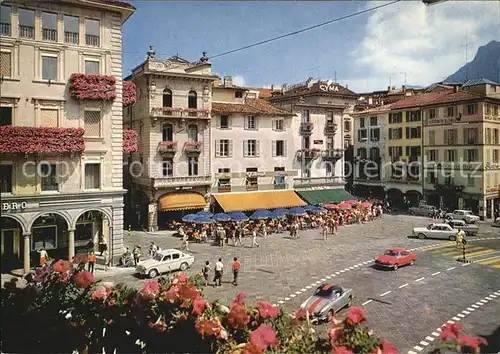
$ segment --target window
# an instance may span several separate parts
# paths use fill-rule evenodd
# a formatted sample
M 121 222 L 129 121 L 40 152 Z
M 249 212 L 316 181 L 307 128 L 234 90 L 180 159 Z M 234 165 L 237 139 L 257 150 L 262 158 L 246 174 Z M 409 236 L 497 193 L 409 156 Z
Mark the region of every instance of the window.
M 42 108 L 40 111 L 40 126 L 43 127 L 58 127 L 59 110 L 57 109 L 52 109 Z
M 403 138 L 403 134 L 402 128 L 389 128 L 389 140 L 396 140 L 401 139 Z
M 390 113 L 389 116 L 389 124 L 395 124 L 402 123 L 403 119 L 403 112 L 400 112 L 396 113 Z
M 13 170 L 12 165 L 0 165 L 0 193 L 12 193 L 12 178 Z
M 358 141 L 363 141 L 367 140 L 367 129 L 359 129 L 358 132 Z
M 163 158 L 162 165 L 162 173 L 163 177 L 172 177 L 173 175 L 173 159 L 171 158 Z
M 101 112 L 97 110 L 85 110 L 84 115 L 84 122 L 85 136 L 88 137 L 100 137 L 101 135 Z
M 188 160 L 188 176 L 197 176 L 198 174 L 198 157 L 189 157 Z
M 305 123 L 310 122 L 310 114 L 309 110 L 306 109 L 302 111 L 301 120 L 302 123 Z
M 444 145 L 457 145 L 458 143 L 458 138 L 457 129 L 445 129 L 444 132 Z
M 101 165 L 98 163 L 89 163 L 85 164 L 85 189 L 100 189 L 100 183 L 101 185 L 100 177 L 100 173 Z
M 435 184 L 437 183 L 436 172 L 429 172 L 428 183 L 431 184 Z
M 286 184 L 285 180 L 285 176 L 282 174 L 277 174 L 275 173 L 274 180 L 274 185 L 277 186 L 283 186 Z M 285 167 L 274 167 L 274 172 L 280 172 L 285 172 Z
M 258 172 L 258 168 L 246 168 L 247 177 L 246 178 L 246 185 L 247 189 L 249 189 L 253 190 L 258 189 L 258 178 L 257 174 Z
M 380 128 L 378 128 L 372 129 L 374 128 L 370 129 L 370 140 L 373 141 L 379 141 L 380 139 Z
M 222 129 L 228 129 L 229 127 L 229 116 L 225 115 L 221 115 L 219 119 L 219 128 Z
M 360 118 L 360 128 L 365 128 L 365 118 Z
M 189 141 L 193 142 L 197 142 L 198 140 L 198 130 L 197 125 L 191 124 L 193 125 L 189 125 L 187 130 L 188 140 Z
M 370 117 L 370 126 L 376 126 L 378 125 L 377 122 L 378 124 L 377 120 L 378 120 L 376 116 L 374 117 Z
M 485 144 L 491 144 L 492 139 L 492 132 L 491 128 L 486 128 L 485 135 Z M 465 128 L 464 130 L 464 136 L 465 134 Z M 465 143 L 465 138 L 464 141 Z
M 436 144 L 435 139 L 435 130 L 430 130 L 429 133 L 429 143 L 427 144 L 431 145 L 435 145 Z
M 455 107 L 451 106 L 449 107 L 447 107 L 447 117 L 453 117 L 455 114 Z
M 215 152 L 216 157 L 232 157 L 232 141 L 227 139 L 224 139 L 220 140 L 216 140 L 216 150 L 215 148 L 216 154 Z
M 65 15 L 63 18 L 64 30 L 64 42 L 66 43 L 75 44 L 79 44 L 79 21 L 78 17 L 68 16 Z
M 172 107 L 173 100 L 172 99 L 172 91 L 169 89 L 164 89 L 162 99 L 163 99 L 162 104 L 163 107 Z
M 325 168 L 326 176 L 333 176 L 334 172 L 333 168 L 333 164 L 329 162 L 326 162 L 325 164 Z
M 284 120 L 282 119 L 275 119 L 273 125 L 274 123 L 274 130 L 277 131 L 284 131 Z
M 429 113 L 429 119 L 437 118 L 436 117 L 436 110 L 434 109 L 430 109 L 428 113 Z
M 235 98 L 243 98 L 243 92 L 244 91 L 239 90 L 235 91 Z
M 428 151 L 428 157 L 429 161 L 434 161 L 432 162 L 438 161 L 439 155 L 439 151 L 434 149 Z
M 333 123 L 334 121 L 334 119 L 333 112 L 326 112 L 326 122 L 329 123 Z
M 478 159 L 478 150 L 476 149 L 468 149 L 464 150 L 464 161 L 467 162 L 476 162 Z
M 380 159 L 380 149 L 377 147 L 372 147 L 369 152 L 370 160 L 375 161 Z
M 20 8 L 18 9 L 19 31 L 19 37 L 23 38 L 34 39 L 35 37 L 35 15 L 33 10 L 29 10 Z
M 390 157 L 394 157 L 398 158 L 402 156 L 403 155 L 403 151 L 401 146 L 392 146 L 394 147 L 389 147 L 389 155 Z
M 42 12 L 42 38 L 43 40 L 52 41 L 57 41 L 58 39 L 57 28 L 57 14 L 53 13 Z
M 188 108 L 195 109 L 197 108 L 197 93 L 194 91 L 189 91 L 188 96 Z
M 499 163 L 500 161 L 500 151 L 499 149 L 495 149 L 494 148 L 493 153 L 492 163 Z
M 344 121 L 344 132 L 350 132 L 351 128 L 351 122 L 349 121 Z
M 367 154 L 367 149 L 365 148 L 358 148 L 357 151 L 357 156 L 360 158 L 366 159 L 368 157 Z
M 0 107 L 0 126 L 8 125 L 12 125 L 12 107 Z
M 448 162 L 456 162 L 456 150 L 452 149 L 448 149 L 446 150 L 445 151 L 445 161 Z
M 286 155 L 286 141 L 284 140 L 277 140 L 273 142 L 273 156 L 276 157 L 285 157 Z
M 406 139 L 410 139 L 421 138 L 421 127 L 406 127 Z
M 421 111 L 406 111 L 406 122 L 414 122 L 421 121 Z
M 411 157 L 420 156 L 421 154 L 421 147 L 419 146 L 406 146 L 406 156 Z
M 250 130 L 255 130 L 256 128 L 256 120 L 255 116 L 247 116 L 246 119 L 245 129 Z
M 257 140 L 246 140 L 242 143 L 244 143 L 244 157 L 258 157 L 259 155 L 259 141 Z
M 0 7 L 0 35 L 5 36 L 10 36 L 11 34 L 11 7 L 2 5 Z
M 0 52 L 0 76 L 7 77 L 11 77 L 12 75 L 12 53 L 9 51 L 4 51 Z
M 93 46 L 98 47 L 100 44 L 99 38 L 100 36 L 100 24 L 98 20 L 89 19 L 85 19 L 85 42 L 87 46 Z
M 477 104 L 468 104 L 467 107 L 466 111 L 467 113 L 465 114 L 469 115 L 473 115 L 477 113 Z
M 495 128 L 493 130 L 493 143 L 494 145 L 498 145 L 500 144 L 499 135 L 499 129 Z
M 475 185 L 475 179 L 473 175 L 468 175 L 467 178 L 467 186 L 470 187 L 474 187 Z
M 499 106 L 498 105 L 494 105 L 493 108 L 493 115 L 498 116 L 499 108 Z
M 57 164 L 49 164 L 43 163 L 40 167 L 39 172 L 40 170 L 41 182 L 41 191 L 58 191 L 57 170 Z
M 463 133 L 463 142 L 465 145 L 476 144 L 478 143 L 478 128 L 464 128 Z
M 100 74 L 100 62 L 97 60 L 85 60 L 85 74 L 93 74 L 95 75 Z
M 57 56 L 52 56 L 42 55 L 42 79 L 45 80 L 50 80 L 57 81 Z
M 173 141 L 173 125 L 168 123 L 162 126 L 162 141 Z

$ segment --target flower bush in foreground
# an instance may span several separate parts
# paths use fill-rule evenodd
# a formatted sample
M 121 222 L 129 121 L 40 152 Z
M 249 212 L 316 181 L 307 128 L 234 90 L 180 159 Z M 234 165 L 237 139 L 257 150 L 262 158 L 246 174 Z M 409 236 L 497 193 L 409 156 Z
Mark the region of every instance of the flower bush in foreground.
M 203 298 L 200 284 L 204 283 L 198 276 L 189 278 L 181 272 L 169 279 L 144 280 L 139 290 L 132 289 L 120 284 L 115 285 L 93 282 L 93 275 L 83 269 L 84 264 L 80 258 L 75 258 L 74 262 L 60 261 L 54 263 L 53 268 L 40 269 L 29 279 L 26 287 L 18 288 L 14 279 L 1 291 L 2 349 L 6 352 L 28 352 L 51 353 L 59 352 L 100 353 L 161 353 L 170 352 L 251 354 L 270 353 L 332 353 L 339 354 L 362 353 L 392 354 L 397 352 L 389 342 L 378 338 L 363 325 L 365 315 L 362 309 L 354 307 L 348 310 L 345 320 L 332 319 L 332 327 L 327 336 L 320 337 L 314 329 L 305 310 L 301 309 L 292 314 L 288 314 L 266 302 L 260 301 L 254 306 L 246 305 L 243 292 L 237 295 L 229 308 L 216 301 L 210 302 Z M 456 328 L 445 328 L 442 335 L 445 342 L 453 340 L 471 348 L 481 343 L 459 333 Z

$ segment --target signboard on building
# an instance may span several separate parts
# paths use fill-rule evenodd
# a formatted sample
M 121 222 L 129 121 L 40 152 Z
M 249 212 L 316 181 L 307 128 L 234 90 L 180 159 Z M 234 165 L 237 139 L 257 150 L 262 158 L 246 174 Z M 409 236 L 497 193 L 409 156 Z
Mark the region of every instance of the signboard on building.
M 247 172 L 247 177 L 251 178 L 264 177 L 266 176 L 266 173 L 264 172 Z
M 3 203 L 2 204 L 2 211 L 18 211 L 23 210 L 27 208 L 27 202 L 5 202 Z
M 339 92 L 339 86 L 337 85 L 331 84 L 329 85 L 325 83 L 321 83 L 319 87 L 321 91 L 328 92 Z
M 322 145 L 323 144 L 323 140 L 315 140 L 312 142 L 316 145 Z

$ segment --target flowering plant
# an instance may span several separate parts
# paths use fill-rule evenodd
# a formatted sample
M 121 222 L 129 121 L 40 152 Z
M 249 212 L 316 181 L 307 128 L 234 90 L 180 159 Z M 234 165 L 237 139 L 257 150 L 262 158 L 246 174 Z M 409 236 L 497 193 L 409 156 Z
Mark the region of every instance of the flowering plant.
M 201 142 L 197 141 L 190 141 L 186 142 L 184 146 L 186 147 L 184 148 L 190 148 L 199 149 L 201 146 Z
M 136 131 L 131 129 L 124 129 L 123 134 L 123 152 L 127 152 L 131 153 L 132 152 L 136 152 L 138 147 L 138 135 Z
M 440 341 L 439 347 L 432 352 L 436 354 L 443 352 L 452 351 L 460 353 L 464 352 L 469 353 L 480 353 L 480 345 L 487 345 L 487 341 L 483 338 L 479 337 L 475 337 L 468 335 L 463 334 L 462 331 L 463 327 L 457 323 L 447 323 L 442 329 L 440 333 Z
M 132 81 L 124 80 L 123 83 L 123 89 L 122 93 L 123 99 L 123 106 L 128 106 L 133 105 L 136 101 L 136 85 Z
M 193 113 L 204 113 L 208 114 L 209 112 L 210 111 L 206 109 L 190 108 L 184 108 L 183 111 Z
M 312 127 L 313 125 L 313 123 L 311 122 L 301 122 L 301 126 L 304 127 Z
M 69 89 L 70 95 L 79 100 L 96 100 L 111 101 L 116 98 L 116 80 L 114 76 L 105 75 L 87 74 L 74 73 L 70 77 L 70 87 Z
M 64 152 L 74 153 L 83 152 L 85 149 L 84 128 L 63 128 L 41 127 L 15 126 L 0 126 L 0 152 L 5 153 L 17 154 L 36 153 L 66 153 Z

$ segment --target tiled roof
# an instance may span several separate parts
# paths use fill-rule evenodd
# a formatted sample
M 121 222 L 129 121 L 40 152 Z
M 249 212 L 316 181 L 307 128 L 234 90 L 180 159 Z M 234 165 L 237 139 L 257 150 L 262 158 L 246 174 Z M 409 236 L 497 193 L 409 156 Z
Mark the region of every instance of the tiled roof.
M 474 78 L 476 79 L 471 79 L 466 82 L 463 86 L 464 87 L 477 85 L 484 84 L 496 85 L 500 85 L 500 84 L 492 81 L 488 79 L 482 78 Z
M 391 106 L 391 110 L 398 109 L 409 108 L 451 102 L 467 100 L 476 99 L 481 96 L 474 94 L 460 91 L 456 92 L 453 90 L 442 90 L 440 91 L 435 91 L 427 93 L 424 93 L 412 96 L 406 98 L 393 103 Z
M 377 106 L 379 107 L 370 108 L 352 113 L 352 115 L 360 115 L 372 113 L 378 113 L 390 110 L 393 104 L 385 104 L 387 105 Z
M 90 0 L 94 2 L 106 4 L 118 6 L 134 10 L 136 10 L 136 8 L 132 5 L 124 1 L 118 0 Z
M 262 99 L 247 99 L 245 104 L 229 103 L 222 103 L 212 102 L 212 114 L 244 114 L 267 115 L 291 115 L 291 113 L 280 109 L 272 105 L 266 101 Z
M 273 92 L 273 90 L 272 89 L 264 88 L 259 90 L 259 97 L 263 98 L 267 98 L 272 96 Z
M 339 91 L 331 92 L 327 92 L 320 89 L 321 84 L 327 84 L 323 81 L 319 81 L 308 87 L 307 85 L 290 90 L 283 93 L 276 93 L 273 95 L 273 99 L 283 97 L 292 97 L 305 95 L 316 94 L 326 94 L 344 96 L 349 96 L 358 97 L 359 95 L 345 87 L 341 86 L 341 85 L 337 83 L 333 84 L 338 87 Z

